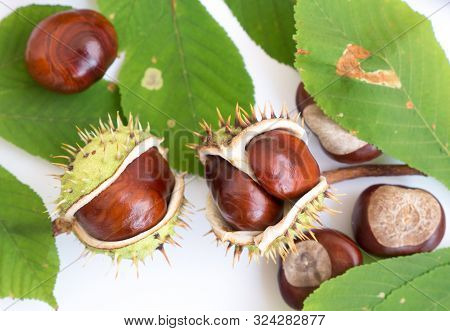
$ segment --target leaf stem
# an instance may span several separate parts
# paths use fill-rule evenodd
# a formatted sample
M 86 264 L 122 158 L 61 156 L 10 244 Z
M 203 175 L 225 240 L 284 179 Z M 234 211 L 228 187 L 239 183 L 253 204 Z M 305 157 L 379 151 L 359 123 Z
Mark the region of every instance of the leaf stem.
M 342 181 L 354 179 L 362 177 L 390 176 L 418 175 L 426 176 L 423 173 L 417 170 L 406 165 L 391 165 L 384 164 L 380 165 L 366 165 L 354 166 L 342 168 L 334 169 L 335 170 L 324 171 L 322 175 L 326 177 L 328 183 L 330 184 L 337 183 Z

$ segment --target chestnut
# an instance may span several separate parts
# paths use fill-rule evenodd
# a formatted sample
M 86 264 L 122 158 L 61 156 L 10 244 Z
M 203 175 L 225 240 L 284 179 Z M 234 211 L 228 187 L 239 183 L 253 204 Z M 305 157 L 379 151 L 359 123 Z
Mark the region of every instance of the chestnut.
M 247 147 L 249 163 L 258 181 L 267 192 L 276 197 L 283 200 L 290 200 L 298 198 L 311 189 L 319 182 L 320 174 L 320 170 L 318 165 L 304 141 L 284 130 L 278 129 L 260 134 L 251 140 Z
M 331 278 L 342 274 L 347 270 L 355 266 L 361 265 L 363 261 L 362 255 L 358 247 L 348 236 L 338 231 L 330 229 L 320 229 L 313 231 L 316 240 L 299 241 L 295 243 L 296 250 L 290 252 L 280 266 L 278 274 L 278 281 L 281 294 L 286 303 L 293 308 L 299 310 L 303 309 L 303 302 L 313 291 L 319 287 L 321 283 Z
M 91 201 L 76 212 L 75 216 L 77 220 L 90 235 L 99 240 L 106 241 L 116 241 L 130 238 L 153 227 L 163 218 L 167 210 L 167 206 L 175 181 L 174 175 L 170 169 L 168 163 L 154 146 L 127 166 L 124 172 L 107 188 Z
M 362 192 L 355 204 L 352 217 L 352 227 L 357 242 L 367 252 L 375 255 L 391 257 L 431 251 L 438 246 L 444 235 L 445 229 L 445 216 L 442 206 L 434 196 L 425 190 L 396 185 L 378 184 L 369 187 Z
M 213 155 L 206 156 L 205 171 L 205 177 L 213 198 L 222 215 L 227 223 L 235 230 L 245 230 L 262 231 L 268 226 L 276 223 L 282 218 L 283 202 L 268 193 L 246 174 L 233 166 L 227 161 L 221 157 Z
M 103 76 L 116 57 L 118 48 L 117 35 L 113 26 L 105 17 L 96 11 L 85 9 L 81 10 L 70 10 L 57 13 L 42 20 L 33 30 L 28 40 L 25 55 L 27 69 L 32 78 L 45 88 L 62 93 L 76 93 L 86 89 Z
M 297 105 L 306 123 L 311 130 L 318 138 L 323 149 L 330 157 L 339 162 L 351 164 L 369 161 L 381 155 L 381 151 L 372 145 L 359 139 L 341 127 L 324 114 L 322 110 L 315 104 L 313 99 L 304 88 L 304 84 L 300 83 L 297 90 L 296 99 Z

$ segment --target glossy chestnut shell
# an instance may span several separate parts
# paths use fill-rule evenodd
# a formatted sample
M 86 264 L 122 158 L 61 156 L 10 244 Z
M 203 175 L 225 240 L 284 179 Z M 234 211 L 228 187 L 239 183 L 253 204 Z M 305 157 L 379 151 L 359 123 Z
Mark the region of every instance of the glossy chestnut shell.
M 104 241 L 116 241 L 130 238 L 155 226 L 166 214 L 168 204 L 175 182 L 174 176 L 167 162 L 154 146 L 129 164 L 121 175 L 106 189 L 86 205 L 76 212 L 75 216 L 78 222 L 92 237 Z
M 363 261 L 362 255 L 357 245 L 346 235 L 338 231 L 330 229 L 322 229 L 313 231 L 317 241 L 311 240 L 296 242 L 297 252 L 291 251 L 280 267 L 278 277 L 279 288 L 282 296 L 286 303 L 293 308 L 298 310 L 302 310 L 304 300 L 327 279 L 338 276 L 354 266 L 361 265 Z
M 362 192 L 355 204 L 352 217 L 352 226 L 356 241 L 367 252 L 374 255 L 391 257 L 431 251 L 439 245 L 445 233 L 445 215 L 441 205 L 437 199 L 427 191 L 420 189 L 415 189 L 397 185 L 380 184 L 371 186 Z
M 333 159 L 341 163 L 354 164 L 369 161 L 381 155 L 381 151 L 374 146 L 367 143 L 360 147 L 360 145 L 354 150 L 350 149 L 350 152 L 340 153 L 336 150 L 332 150 L 326 146 L 322 140 L 321 136 L 310 127 L 310 128 L 318 137 L 323 150 Z M 309 116 L 309 112 L 314 111 L 307 107 L 315 104 L 314 100 L 305 89 L 303 83 L 301 82 L 298 87 L 296 97 L 297 106 L 300 113 L 306 118 Z M 342 128 L 335 124 L 336 129 L 339 133 L 348 135 L 347 141 L 350 139 L 354 139 L 352 135 L 348 133 Z M 328 140 L 336 139 L 332 132 L 326 132 Z M 332 121 L 328 117 L 326 121 Z
M 320 170 L 318 165 L 304 141 L 284 130 L 277 129 L 260 134 L 251 140 L 247 147 L 249 159 L 249 163 L 259 183 L 267 192 L 276 197 L 283 200 L 297 199 L 314 187 L 319 182 Z
M 117 35 L 113 26 L 105 17 L 96 11 L 83 9 L 84 10 L 70 10 L 57 13 L 48 17 L 40 22 L 33 30 L 28 40 L 25 54 L 26 66 L 32 78 L 45 88 L 62 93 L 76 93 L 86 89 L 103 76 L 116 57 L 118 48 Z
M 283 202 L 274 197 L 269 194 L 246 174 L 233 166 L 224 159 L 218 156 L 209 155 L 206 159 L 205 168 L 205 177 L 215 202 L 226 222 L 235 230 L 247 230 L 262 231 L 268 226 L 275 224 L 282 218 Z

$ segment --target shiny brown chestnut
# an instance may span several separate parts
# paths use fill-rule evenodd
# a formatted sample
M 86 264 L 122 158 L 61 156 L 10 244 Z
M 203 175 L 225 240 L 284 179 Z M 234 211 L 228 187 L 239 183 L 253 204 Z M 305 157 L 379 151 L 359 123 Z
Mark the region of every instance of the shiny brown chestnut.
M 57 13 L 42 20 L 33 30 L 28 40 L 25 54 L 26 66 L 32 78 L 45 88 L 62 93 L 76 93 L 86 89 L 103 76 L 116 57 L 118 48 L 117 35 L 113 26 L 105 17 L 96 11 L 83 9 L 84 10 L 70 10 Z
M 315 104 L 313 99 L 304 88 L 304 84 L 300 83 L 297 90 L 296 99 L 297 105 L 306 123 L 311 130 L 318 138 L 323 149 L 330 157 L 339 162 L 351 164 L 369 161 L 381 155 L 381 151 L 372 145 L 359 139 L 341 127 L 324 114 L 322 110 Z
M 338 231 L 330 229 L 321 229 L 313 231 L 317 241 L 313 240 L 299 241 L 296 244 L 296 251 L 291 251 L 281 265 L 278 274 L 278 281 L 281 294 L 286 303 L 293 308 L 299 310 L 303 309 L 303 302 L 313 291 L 319 287 L 322 282 L 342 274 L 349 269 L 362 264 L 363 258 L 358 246 L 346 235 Z
M 247 147 L 249 163 L 258 181 L 265 190 L 272 195 L 280 199 L 285 200 L 295 199 L 300 197 L 312 188 L 319 182 L 320 174 L 320 170 L 318 165 L 304 141 L 284 130 L 277 129 L 260 134 L 251 140 Z
M 129 164 L 123 173 L 110 186 L 77 212 L 75 216 L 77 220 L 90 235 L 97 239 L 104 241 L 116 241 L 130 238 L 153 227 L 163 218 L 167 210 L 167 205 L 175 182 L 175 178 L 169 167 L 168 163 L 154 146 L 130 164 Z
M 262 231 L 268 226 L 275 224 L 281 219 L 283 206 L 282 201 L 270 195 L 246 174 L 233 166 L 224 159 L 218 156 L 209 155 L 206 159 L 205 168 L 205 177 L 212 194 L 214 200 L 226 222 L 235 230 Z
M 371 186 L 362 192 L 355 204 L 352 217 L 353 230 L 356 240 L 361 247 L 369 253 L 380 256 L 398 256 L 431 251 L 439 245 L 445 232 L 445 216 L 442 206 L 434 196 L 425 190 L 395 185 L 380 184 Z

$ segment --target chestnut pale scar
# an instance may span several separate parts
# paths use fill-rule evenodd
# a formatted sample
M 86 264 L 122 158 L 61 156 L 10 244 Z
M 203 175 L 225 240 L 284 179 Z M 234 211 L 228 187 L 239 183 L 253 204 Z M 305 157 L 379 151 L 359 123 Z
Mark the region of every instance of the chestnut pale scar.
M 394 88 L 401 88 L 401 83 L 395 71 L 391 70 L 379 70 L 368 72 L 362 69 L 360 61 L 368 58 L 371 54 L 369 51 L 358 45 L 348 44 L 344 50 L 343 54 L 338 60 L 336 64 L 336 72 L 338 75 L 358 80 L 369 84 L 378 85 Z
M 373 233 L 378 242 L 387 247 L 398 247 L 410 245 L 412 246 L 421 244 L 429 238 L 434 233 L 440 222 L 441 218 L 441 209 L 439 204 L 433 196 L 427 192 L 417 189 L 411 189 L 395 187 L 387 185 L 382 185 L 373 194 L 368 210 L 368 219 Z

